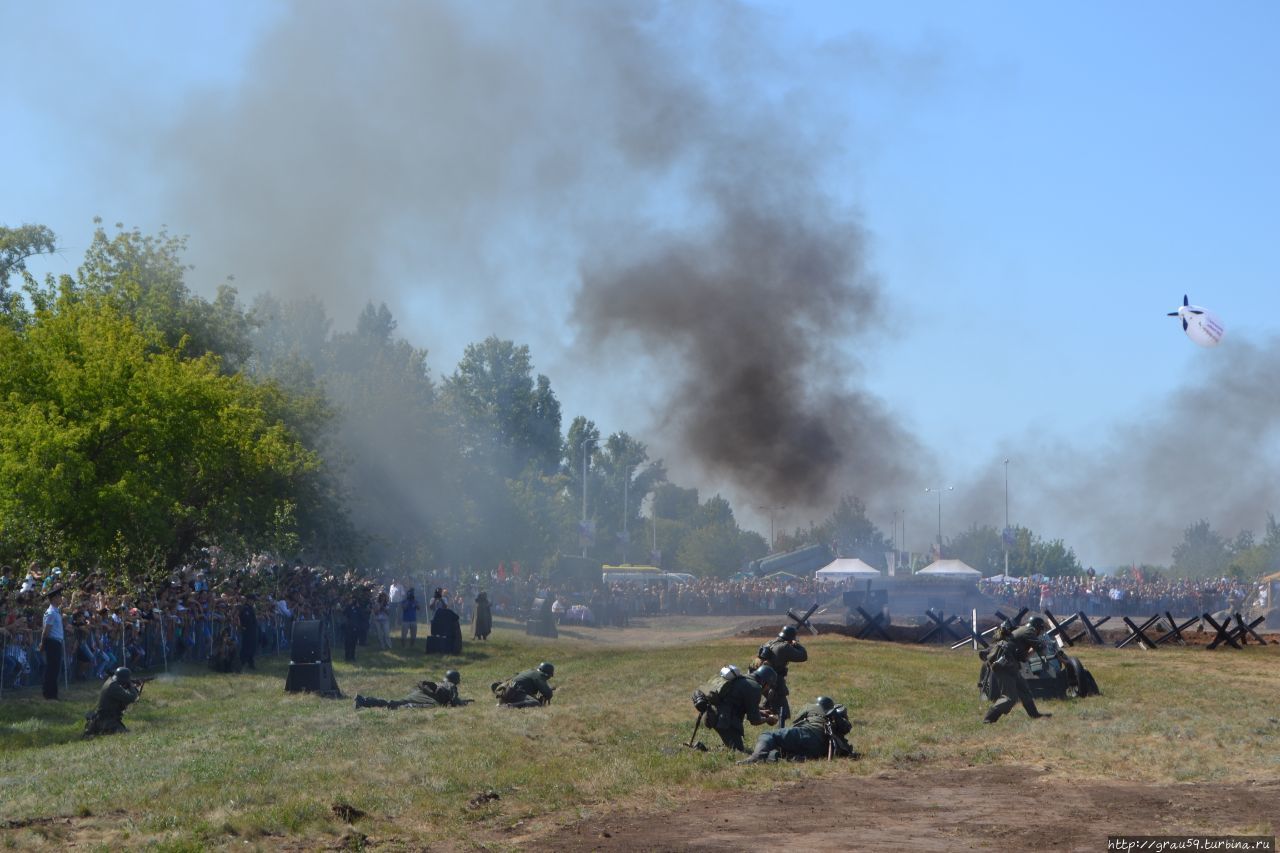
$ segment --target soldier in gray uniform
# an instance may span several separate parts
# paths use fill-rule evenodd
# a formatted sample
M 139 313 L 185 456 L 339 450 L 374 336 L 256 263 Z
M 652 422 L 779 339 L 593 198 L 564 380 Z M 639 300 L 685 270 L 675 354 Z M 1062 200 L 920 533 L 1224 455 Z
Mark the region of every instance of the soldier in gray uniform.
M 124 733 L 128 731 L 122 720 L 124 711 L 140 697 L 143 687 L 142 682 L 133 682 L 129 668 L 119 666 L 111 679 L 106 682 L 101 690 L 95 710 L 86 714 L 86 723 L 83 735 L 89 737 L 98 735 Z
M 1031 617 L 1026 625 L 1017 628 L 996 642 L 987 652 L 986 661 L 990 668 L 992 679 L 992 693 L 997 697 L 985 715 L 983 723 L 993 724 L 1006 714 L 1020 701 L 1026 712 L 1031 718 L 1049 718 L 1051 714 L 1039 712 L 1021 671 L 1021 664 L 1027 660 L 1031 650 L 1044 646 L 1042 636 L 1047 626 L 1046 620 L 1039 615 Z
M 491 688 L 500 706 L 518 708 L 537 707 L 551 703 L 554 689 L 549 683 L 548 679 L 554 676 L 555 669 L 552 663 L 542 662 L 534 669 L 521 672 L 506 681 L 494 682 Z
M 783 727 L 790 715 L 790 708 L 787 698 L 789 689 L 786 682 L 789 664 L 804 662 L 808 659 L 807 651 L 796 639 L 797 634 L 795 626 L 787 625 L 782 628 L 777 638 L 760 647 L 757 658 L 758 664 L 767 664 L 776 671 L 776 681 L 765 696 L 765 707 L 775 712 L 778 717 L 778 726 Z
M 752 755 L 737 763 L 748 764 L 763 761 L 775 761 L 781 758 L 797 760 L 822 758 L 830 755 L 855 756 L 854 751 L 845 738 L 852 728 L 844 708 L 825 696 L 819 696 L 813 704 L 804 707 L 795 719 L 792 726 L 768 731 L 758 737 Z
M 458 695 L 458 686 L 460 682 L 460 675 L 455 669 L 445 673 L 443 682 L 421 681 L 410 694 L 399 700 L 387 700 L 359 695 L 355 696 L 355 708 L 385 707 L 390 709 L 411 708 L 448 707 L 464 704 Z

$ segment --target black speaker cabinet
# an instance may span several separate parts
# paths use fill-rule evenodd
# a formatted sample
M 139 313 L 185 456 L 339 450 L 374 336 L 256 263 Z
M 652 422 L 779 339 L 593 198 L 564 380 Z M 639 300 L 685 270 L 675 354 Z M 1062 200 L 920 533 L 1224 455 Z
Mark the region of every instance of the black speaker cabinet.
M 319 620 L 295 621 L 293 628 L 290 649 L 291 663 L 302 664 L 311 664 L 330 660 L 327 638 L 323 630 L 322 624 Z
M 285 688 L 286 692 L 311 692 L 327 698 L 342 698 L 342 694 L 336 682 L 330 661 L 323 661 L 314 663 L 290 663 Z

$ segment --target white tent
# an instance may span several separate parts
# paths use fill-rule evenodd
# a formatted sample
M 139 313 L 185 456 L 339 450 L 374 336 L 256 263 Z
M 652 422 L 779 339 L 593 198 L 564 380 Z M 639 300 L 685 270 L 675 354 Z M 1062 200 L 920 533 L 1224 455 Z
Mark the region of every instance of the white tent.
M 815 578 L 829 580 L 860 579 L 881 578 L 881 572 L 858 558 L 838 558 L 815 573 Z
M 916 574 L 955 578 L 976 579 L 981 578 L 981 573 L 959 560 L 954 559 L 936 560 Z

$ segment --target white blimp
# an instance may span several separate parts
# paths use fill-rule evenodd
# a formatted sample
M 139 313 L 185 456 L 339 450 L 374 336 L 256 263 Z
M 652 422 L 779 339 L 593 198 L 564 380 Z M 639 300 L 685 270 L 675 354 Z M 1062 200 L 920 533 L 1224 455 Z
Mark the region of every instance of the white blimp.
M 1169 312 L 1168 316 L 1181 318 L 1183 328 L 1190 340 L 1203 347 L 1212 347 L 1219 344 L 1225 332 L 1223 324 L 1214 314 L 1203 307 L 1189 304 L 1188 297 L 1184 295 L 1183 305 L 1174 312 Z

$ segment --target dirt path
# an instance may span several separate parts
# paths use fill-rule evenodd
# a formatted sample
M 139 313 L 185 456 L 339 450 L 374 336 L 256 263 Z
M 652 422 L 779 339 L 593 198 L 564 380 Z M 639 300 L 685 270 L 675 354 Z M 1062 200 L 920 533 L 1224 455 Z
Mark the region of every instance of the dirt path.
M 891 772 L 868 778 L 852 777 L 785 783 L 770 793 L 726 794 L 699 798 L 668 813 L 623 813 L 582 821 L 538 840 L 540 848 L 561 851 L 614 850 L 749 850 L 879 851 L 1031 850 L 1106 851 L 1108 834 L 1174 834 L 1275 833 L 1280 826 L 1280 780 L 1212 786 L 1205 784 L 1154 785 L 1101 781 L 1075 782 L 1046 770 L 992 766 L 920 773 Z

